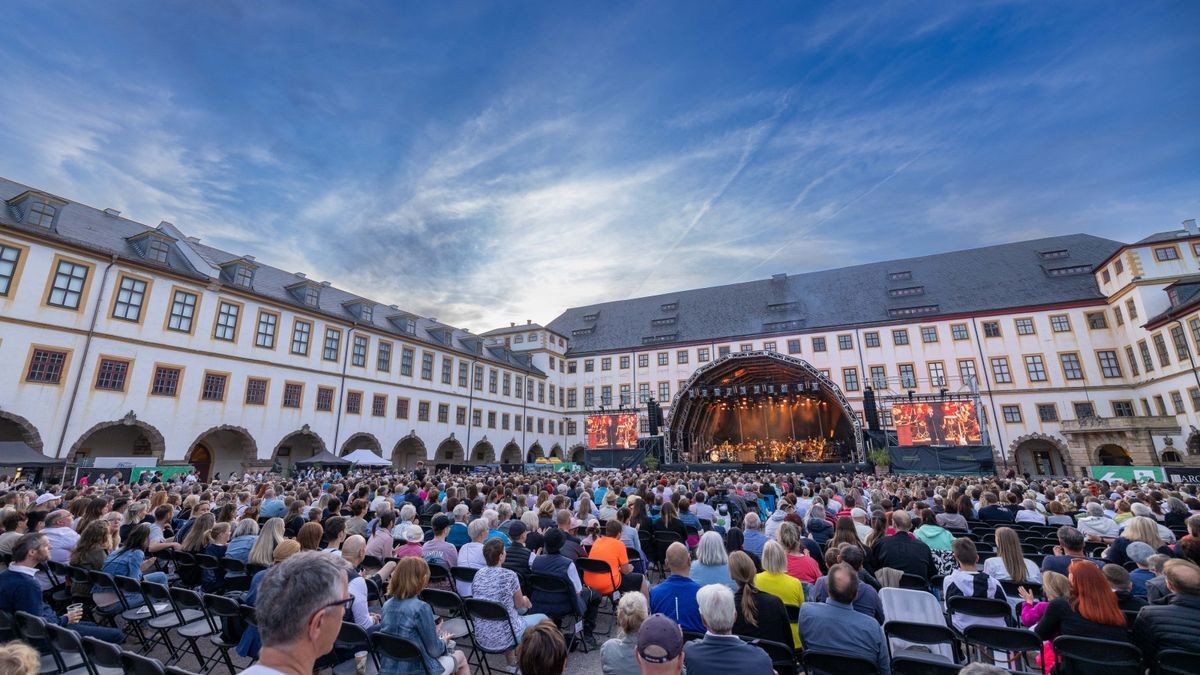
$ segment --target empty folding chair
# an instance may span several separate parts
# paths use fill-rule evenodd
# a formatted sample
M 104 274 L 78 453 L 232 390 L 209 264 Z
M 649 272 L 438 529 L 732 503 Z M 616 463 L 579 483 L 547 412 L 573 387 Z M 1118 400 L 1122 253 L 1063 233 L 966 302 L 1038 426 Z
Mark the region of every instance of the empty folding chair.
M 124 673 L 125 669 L 122 659 L 122 649 L 117 645 L 111 644 L 86 635 L 82 640 L 83 647 L 88 661 L 100 675 L 106 675 L 110 673 Z
M 1144 671 L 1142 664 L 1142 652 L 1135 646 L 1128 643 L 1073 636 L 1060 636 L 1053 641 L 1057 662 L 1055 672 L 1061 675 L 1087 675 L 1091 673 L 1103 673 L 1107 675 L 1142 675 Z
M 958 636 L 944 624 L 910 622 L 906 621 L 887 621 L 883 627 L 885 636 L 892 656 L 912 656 L 920 660 L 931 660 L 943 663 L 960 664 L 963 659 L 959 644 Z M 915 645 L 929 651 L 920 652 L 910 649 Z
M 807 650 L 803 653 L 802 662 L 807 672 L 811 675 L 817 674 L 840 675 L 865 675 L 878 674 L 879 670 L 876 663 L 864 659 L 846 656 L 841 654 L 823 653 Z
M 224 591 L 246 591 L 249 589 L 251 578 L 247 573 L 247 564 L 237 559 L 225 557 L 220 559 L 219 564 L 223 574 L 223 582 L 222 587 Z
M 118 671 L 109 670 L 102 674 L 88 662 L 81 636 L 73 630 L 48 622 L 45 626 L 52 645 L 62 662 L 65 670 L 76 670 L 83 667 L 89 675 L 117 675 Z
M 183 623 L 175 628 L 176 632 L 187 641 L 201 671 L 208 672 L 216 665 L 216 653 L 210 663 L 199 646 L 199 640 L 219 634 L 219 626 L 209 614 L 206 608 L 201 594 L 185 588 L 170 588 L 170 595 Z
M 123 664 L 127 672 L 131 675 L 165 675 L 165 671 L 163 663 L 157 659 L 126 651 L 121 654 Z
M 236 600 L 224 596 L 212 594 L 204 594 L 203 600 L 210 617 L 220 630 L 209 637 L 209 641 L 213 644 L 230 673 L 235 671 L 229 651 L 236 648 L 245 625 L 242 616 L 240 605 Z
M 45 650 L 40 657 L 39 673 L 48 674 L 64 672 L 66 668 L 63 660 L 51 640 L 47 628 L 47 624 L 42 618 L 23 611 L 16 611 L 13 615 L 13 626 L 16 633 L 23 642 L 44 646 Z
M 1010 666 L 1016 666 L 1021 669 L 1036 669 L 1034 656 L 1040 653 L 1042 648 L 1042 641 L 1037 635 L 1028 629 L 979 625 L 966 626 L 963 633 L 967 649 L 977 654 L 978 660 L 987 663 L 1008 662 Z

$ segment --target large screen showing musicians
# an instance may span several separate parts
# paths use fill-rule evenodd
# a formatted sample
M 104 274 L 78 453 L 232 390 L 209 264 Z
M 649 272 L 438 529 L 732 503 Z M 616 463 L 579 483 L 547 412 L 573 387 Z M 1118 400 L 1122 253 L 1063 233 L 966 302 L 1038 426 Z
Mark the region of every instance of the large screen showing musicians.
M 594 415 L 586 417 L 586 425 L 587 445 L 589 449 L 633 449 L 637 447 L 638 427 L 638 419 L 636 414 L 630 413 L 618 414 Z
M 944 401 L 933 402 L 895 403 L 892 408 L 892 416 L 897 435 L 897 443 L 901 446 L 923 445 L 942 446 L 956 446 L 977 445 L 981 444 L 981 434 L 974 402 L 970 401 Z

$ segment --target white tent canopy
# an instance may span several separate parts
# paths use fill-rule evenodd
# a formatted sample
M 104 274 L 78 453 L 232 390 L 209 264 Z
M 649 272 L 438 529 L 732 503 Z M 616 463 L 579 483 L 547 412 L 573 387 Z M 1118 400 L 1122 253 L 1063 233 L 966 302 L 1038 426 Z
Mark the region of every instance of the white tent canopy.
M 391 463 L 368 449 L 362 448 L 353 451 L 343 457 L 344 460 L 360 466 L 389 466 Z

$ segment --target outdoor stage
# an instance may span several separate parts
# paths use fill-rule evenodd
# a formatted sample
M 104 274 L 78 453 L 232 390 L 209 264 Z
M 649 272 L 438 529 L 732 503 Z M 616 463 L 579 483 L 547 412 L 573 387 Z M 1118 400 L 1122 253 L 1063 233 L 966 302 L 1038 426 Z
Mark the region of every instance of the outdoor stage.
M 852 474 L 856 472 L 866 473 L 872 470 L 867 463 L 846 463 L 802 462 L 800 463 L 716 463 L 670 464 L 661 466 L 659 470 L 675 472 L 698 472 L 723 471 L 745 473 L 754 473 L 765 472 L 779 474 L 798 474 L 812 477 L 821 474 Z

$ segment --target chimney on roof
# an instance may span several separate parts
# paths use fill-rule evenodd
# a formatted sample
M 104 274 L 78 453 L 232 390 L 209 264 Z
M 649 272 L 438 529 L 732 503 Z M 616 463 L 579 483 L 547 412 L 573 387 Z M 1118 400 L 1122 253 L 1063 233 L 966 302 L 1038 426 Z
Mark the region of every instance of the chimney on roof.
M 533 322 L 529 319 L 527 319 L 526 325 L 531 325 L 532 323 Z
M 256 260 L 255 256 L 251 255 L 244 255 L 243 259 L 249 262 L 253 262 Z
M 1188 235 L 1200 235 L 1200 230 L 1197 226 L 1196 219 L 1193 218 L 1182 221 L 1183 226 Z
M 786 273 L 778 273 L 772 275 L 772 280 L 777 282 L 786 280 L 788 276 Z
M 516 323 L 514 322 L 510 322 L 510 327 L 515 327 Z
M 196 244 L 200 243 L 200 239 L 197 237 L 192 236 L 188 236 L 185 238 L 187 242 Z
M 297 272 L 293 274 L 295 275 L 294 276 L 301 279 L 306 279 L 306 274 L 302 272 Z
M 118 210 L 111 208 L 106 208 L 103 212 L 107 215 L 111 217 L 119 217 L 121 212 Z
M 399 310 L 399 309 L 398 305 L 392 304 L 388 306 L 390 307 L 389 308 L 393 310 Z
M 165 225 L 165 227 L 174 227 L 173 223 L 164 220 L 159 223 L 158 227 L 159 229 L 163 229 Z
M 331 286 L 331 282 L 327 281 L 321 281 L 320 284 L 323 287 L 327 287 Z

